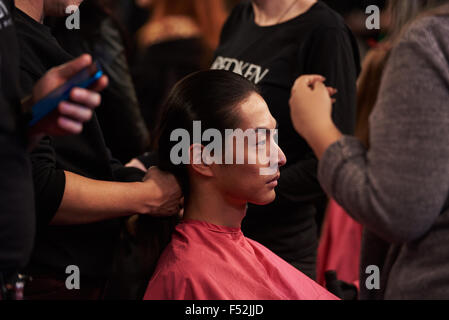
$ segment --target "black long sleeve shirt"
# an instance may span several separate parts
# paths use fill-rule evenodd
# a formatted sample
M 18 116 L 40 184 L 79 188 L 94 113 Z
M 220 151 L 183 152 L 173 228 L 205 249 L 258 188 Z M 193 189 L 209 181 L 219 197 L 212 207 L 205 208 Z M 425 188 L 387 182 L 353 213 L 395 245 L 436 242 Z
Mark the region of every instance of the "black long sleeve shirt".
M 83 274 L 92 277 L 106 277 L 111 267 L 114 247 L 119 234 L 119 220 L 115 219 L 83 225 L 53 226 L 49 224 L 60 206 L 65 188 L 65 171 L 69 171 L 88 178 L 106 181 L 140 181 L 144 173 L 138 170 L 124 167 L 112 157 L 105 143 L 99 123 L 95 115 L 84 126 L 83 132 L 78 135 L 63 137 L 44 137 L 31 155 L 36 204 L 37 238 L 31 261 L 27 271 L 31 273 L 63 272 L 68 265 L 77 265 Z M 20 57 L 20 74 L 23 92 L 30 92 L 35 82 L 51 68 L 69 61 L 73 58 L 60 47 L 47 26 L 38 23 L 19 10 L 16 10 L 15 19 L 21 52 Z
M 338 88 L 337 102 L 333 108 L 332 118 L 343 133 L 352 133 L 355 127 L 356 109 L 356 80 L 359 70 L 359 56 L 355 40 L 342 18 L 323 3 L 317 2 L 307 12 L 288 21 L 272 26 L 261 27 L 254 23 L 254 15 L 251 3 L 246 1 L 234 8 L 223 29 L 219 46 L 215 53 L 215 60 L 211 69 L 226 69 L 242 75 L 259 86 L 272 114 L 278 123 L 279 145 L 286 155 L 287 165 L 281 168 L 281 176 L 277 189 L 277 198 L 273 203 L 266 206 L 249 205 L 242 227 L 247 236 L 260 242 L 313 278 L 315 268 L 314 260 L 317 244 L 317 235 L 315 219 L 315 204 L 323 198 L 324 194 L 317 179 L 317 168 L 318 162 L 309 146 L 294 130 L 290 117 L 289 99 L 292 86 L 297 77 L 304 74 L 320 74 L 326 77 L 326 85 Z

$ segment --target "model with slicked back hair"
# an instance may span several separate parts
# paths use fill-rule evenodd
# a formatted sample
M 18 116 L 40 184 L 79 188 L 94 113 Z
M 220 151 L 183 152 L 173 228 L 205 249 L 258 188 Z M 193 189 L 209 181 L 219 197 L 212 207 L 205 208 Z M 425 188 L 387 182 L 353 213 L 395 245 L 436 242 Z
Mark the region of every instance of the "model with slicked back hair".
M 185 165 L 174 165 L 170 158 L 170 152 L 177 142 L 169 140 L 171 133 L 177 129 L 185 129 L 193 137 L 193 121 L 201 121 L 201 130 L 216 129 L 224 135 L 225 129 L 235 129 L 239 124 L 238 112 L 236 107 L 253 93 L 260 93 L 255 85 L 243 77 L 232 72 L 220 70 L 209 70 L 194 73 L 184 78 L 174 86 L 165 103 L 159 118 L 159 125 L 156 131 L 156 137 L 159 162 L 159 167 L 163 170 L 173 173 L 178 179 L 185 194 L 188 194 L 188 177 Z

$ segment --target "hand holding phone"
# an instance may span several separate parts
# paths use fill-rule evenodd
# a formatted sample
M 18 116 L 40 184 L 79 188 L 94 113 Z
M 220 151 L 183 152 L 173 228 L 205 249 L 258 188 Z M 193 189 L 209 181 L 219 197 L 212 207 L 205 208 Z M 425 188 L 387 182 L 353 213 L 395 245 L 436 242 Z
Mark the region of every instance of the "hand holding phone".
M 96 63 L 92 63 L 92 58 L 88 55 L 82 55 L 82 56 L 68 63 L 50 70 L 43 78 L 39 80 L 33 90 L 32 100 L 38 102 L 32 106 L 32 119 L 29 123 L 30 130 L 30 135 L 48 134 L 49 135 L 63 135 L 79 133 L 82 129 L 82 123 L 88 121 L 92 115 L 92 109 L 98 106 L 101 101 L 101 97 L 97 92 L 103 90 L 107 85 L 107 78 Z

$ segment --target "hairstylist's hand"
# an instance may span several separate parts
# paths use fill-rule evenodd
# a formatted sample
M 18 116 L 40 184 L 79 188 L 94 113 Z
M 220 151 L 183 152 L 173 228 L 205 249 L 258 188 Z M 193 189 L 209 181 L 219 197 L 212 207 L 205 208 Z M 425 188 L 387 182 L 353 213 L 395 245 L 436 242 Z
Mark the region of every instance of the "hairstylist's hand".
M 93 112 L 92 110 L 100 105 L 101 101 L 101 97 L 98 92 L 104 89 L 108 83 L 107 77 L 103 75 L 90 89 L 74 88 L 70 93 L 70 101 L 65 101 L 61 102 L 56 110 L 33 127 L 29 132 L 31 136 L 38 136 L 43 134 L 57 136 L 75 134 L 81 133 L 83 127 L 83 123 L 91 119 Z M 72 77 L 84 68 L 88 66 L 92 63 L 92 57 L 86 54 L 63 65 L 51 69 L 37 82 L 32 92 L 31 103 L 33 104 L 42 99 L 52 91 L 65 83 Z
M 331 95 L 335 94 L 336 90 L 324 85 L 325 78 L 318 75 L 306 75 L 298 78 L 293 86 L 290 101 L 291 116 L 294 127 L 297 132 L 306 138 L 311 134 L 324 130 L 333 124 L 331 116 L 332 102 Z
M 154 200 L 149 214 L 155 216 L 169 216 L 179 214 L 182 208 L 183 198 L 181 188 L 177 180 L 172 174 L 161 171 L 159 168 L 153 166 L 149 168 L 144 178 L 144 183 L 147 184 L 149 193 L 148 197 Z
M 298 78 L 293 86 L 290 101 L 291 116 L 294 127 L 297 132 L 305 138 L 319 159 L 329 145 L 340 138 L 341 134 L 335 126 L 331 118 L 332 104 L 335 100 L 330 97 L 335 94 L 337 90 L 324 85 L 325 78 L 318 75 L 306 75 Z

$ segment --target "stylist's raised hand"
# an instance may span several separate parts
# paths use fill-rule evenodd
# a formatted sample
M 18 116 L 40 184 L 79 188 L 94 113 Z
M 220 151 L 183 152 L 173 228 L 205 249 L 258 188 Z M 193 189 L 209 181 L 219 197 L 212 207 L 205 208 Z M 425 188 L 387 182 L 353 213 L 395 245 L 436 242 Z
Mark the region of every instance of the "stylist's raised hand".
M 182 208 L 183 196 L 180 185 L 177 180 L 172 174 L 161 171 L 158 167 L 150 167 L 144 179 L 144 184 L 148 185 L 148 199 L 151 199 L 151 204 L 149 207 L 148 214 L 155 216 L 169 216 L 179 214 Z
M 335 89 L 328 87 L 324 85 L 325 78 L 319 75 L 304 75 L 297 79 L 292 89 L 292 94 L 290 100 L 291 117 L 295 130 L 305 138 L 308 139 L 310 136 L 328 128 L 333 125 L 331 114 L 333 100 L 332 100 L 331 96 L 336 93 Z
M 77 134 L 81 132 L 83 127 L 83 123 L 91 119 L 93 113 L 93 109 L 99 106 L 101 102 L 101 97 L 98 92 L 104 89 L 108 83 L 107 76 L 102 76 L 90 89 L 74 88 L 70 93 L 70 101 L 65 101 L 61 102 L 56 110 L 33 127 L 30 132 L 31 136 L 42 134 L 57 136 L 64 135 Z M 65 83 L 83 69 L 91 65 L 92 59 L 90 55 L 85 54 L 65 64 L 51 69 L 38 81 L 33 89 L 31 103 L 35 103 L 42 99 L 51 92 Z

